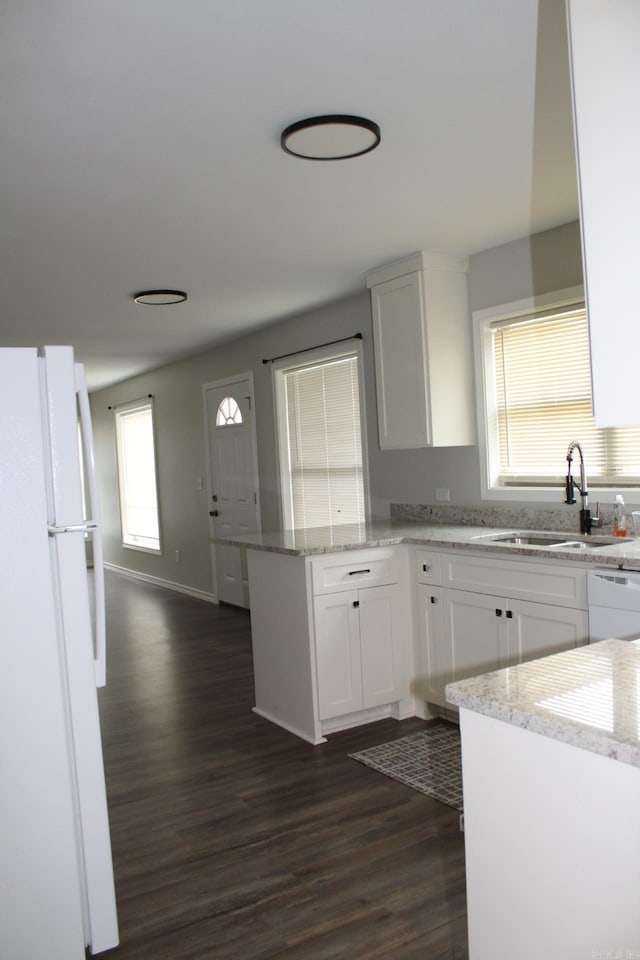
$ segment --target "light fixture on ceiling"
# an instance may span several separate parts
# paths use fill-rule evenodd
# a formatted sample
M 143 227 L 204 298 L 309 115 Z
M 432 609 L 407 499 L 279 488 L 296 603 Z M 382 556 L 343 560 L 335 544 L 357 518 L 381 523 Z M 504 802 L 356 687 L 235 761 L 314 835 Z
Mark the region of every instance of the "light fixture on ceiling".
M 136 303 L 151 305 L 171 305 L 183 302 L 187 300 L 187 292 L 176 290 L 150 290 L 134 294 L 133 297 Z
M 381 139 L 379 126 L 372 121 L 361 117 L 348 115 L 326 115 L 310 118 L 293 123 L 284 130 L 281 136 L 281 145 L 283 150 L 291 155 L 305 159 L 326 161 L 344 159 L 361 155 L 371 151 L 377 147 Z

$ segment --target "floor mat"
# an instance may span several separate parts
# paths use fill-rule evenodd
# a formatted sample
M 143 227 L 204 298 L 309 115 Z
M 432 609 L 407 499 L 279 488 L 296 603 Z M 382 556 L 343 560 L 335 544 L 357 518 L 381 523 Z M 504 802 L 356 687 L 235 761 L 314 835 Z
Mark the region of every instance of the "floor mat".
M 414 734 L 349 755 L 354 759 L 381 773 L 460 811 L 463 809 L 460 737 L 457 727 L 440 724 Z

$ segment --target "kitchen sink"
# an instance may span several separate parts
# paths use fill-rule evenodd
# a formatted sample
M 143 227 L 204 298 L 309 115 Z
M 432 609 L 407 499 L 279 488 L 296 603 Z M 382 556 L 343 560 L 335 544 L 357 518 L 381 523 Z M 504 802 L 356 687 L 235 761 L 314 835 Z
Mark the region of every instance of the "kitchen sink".
M 523 534 L 518 534 L 498 535 L 494 537 L 485 538 L 492 541 L 522 545 L 549 546 L 558 546 L 567 542 L 567 536 L 559 537 L 556 535 L 551 536 Z
M 489 542 L 527 546 L 543 546 L 549 548 L 557 548 L 575 550 L 592 550 L 611 546 L 626 542 L 621 538 L 592 535 L 582 535 L 575 537 L 565 533 L 517 531 L 501 534 L 482 536 L 473 539 Z
M 571 540 L 563 542 L 559 544 L 552 544 L 563 549 L 589 549 L 593 550 L 616 545 L 626 542 L 623 538 L 611 537 L 587 537 L 583 540 Z

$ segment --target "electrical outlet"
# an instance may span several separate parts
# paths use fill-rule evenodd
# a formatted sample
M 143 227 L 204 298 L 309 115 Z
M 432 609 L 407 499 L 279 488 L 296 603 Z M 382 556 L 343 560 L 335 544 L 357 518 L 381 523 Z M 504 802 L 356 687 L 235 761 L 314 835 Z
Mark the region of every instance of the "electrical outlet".
M 181 553 L 180 549 L 176 549 L 175 554 L 175 561 L 178 565 L 181 561 Z
M 435 492 L 436 496 L 436 501 L 441 502 L 450 502 L 450 488 L 436 488 Z

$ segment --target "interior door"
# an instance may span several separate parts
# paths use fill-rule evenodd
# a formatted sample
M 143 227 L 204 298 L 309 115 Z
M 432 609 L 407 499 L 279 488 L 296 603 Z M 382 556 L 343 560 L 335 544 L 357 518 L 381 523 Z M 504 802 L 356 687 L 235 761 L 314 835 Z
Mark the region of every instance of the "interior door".
M 212 554 L 217 600 L 243 607 L 249 607 L 248 580 L 245 549 L 215 544 L 215 537 L 232 537 L 260 530 L 260 520 L 258 500 L 258 477 L 252 378 L 247 376 L 233 381 L 223 381 L 205 386 L 205 394 L 209 464 L 210 519 L 212 539 Z

